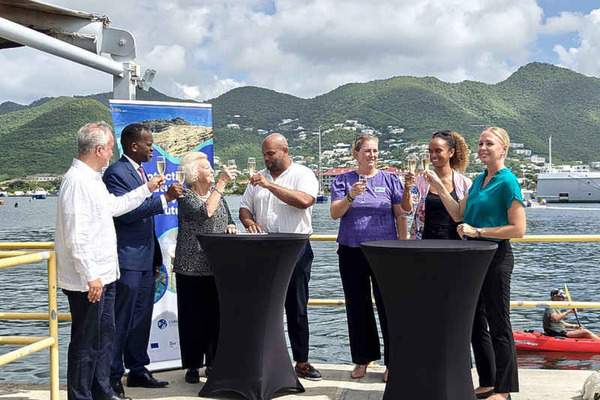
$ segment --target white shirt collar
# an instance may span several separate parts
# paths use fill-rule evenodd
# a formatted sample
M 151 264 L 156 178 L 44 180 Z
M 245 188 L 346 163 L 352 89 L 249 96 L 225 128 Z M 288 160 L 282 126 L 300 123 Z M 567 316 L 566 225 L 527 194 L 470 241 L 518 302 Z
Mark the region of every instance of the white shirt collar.
M 133 165 L 133 166 L 136 171 L 138 170 L 138 168 L 142 165 L 137 163 L 128 156 L 125 154 L 122 155 Z
M 94 178 L 95 179 L 100 179 L 100 172 L 96 171 L 92 168 L 86 163 L 76 158 L 73 161 L 72 166 L 82 173 L 86 175 L 88 175 Z

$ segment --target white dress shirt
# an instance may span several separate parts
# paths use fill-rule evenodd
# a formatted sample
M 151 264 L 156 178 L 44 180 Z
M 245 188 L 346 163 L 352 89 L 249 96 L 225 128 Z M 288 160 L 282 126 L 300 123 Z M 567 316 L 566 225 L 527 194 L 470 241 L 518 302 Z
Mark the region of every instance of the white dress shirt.
M 296 208 L 282 201 L 267 189 L 260 186 L 253 186 L 249 184 L 246 189 L 240 204 L 240 208 L 246 208 L 253 214 L 255 222 L 269 233 L 297 233 L 312 234 L 312 205 L 306 209 Z M 267 169 L 259 171 L 268 181 L 284 188 L 304 192 L 316 199 L 318 191 L 318 182 L 313 171 L 302 165 L 293 162 L 275 181 Z
M 58 285 L 67 290 L 84 292 L 89 290 L 87 283 L 99 278 L 104 286 L 119 278 L 116 237 L 113 218 L 126 213 L 138 207 L 151 193 L 146 184 L 118 198 L 108 192 L 99 173 L 80 160 L 74 159 L 71 167 L 63 178 L 58 199 L 58 206 L 55 239 L 55 249 L 57 254 L 58 274 Z

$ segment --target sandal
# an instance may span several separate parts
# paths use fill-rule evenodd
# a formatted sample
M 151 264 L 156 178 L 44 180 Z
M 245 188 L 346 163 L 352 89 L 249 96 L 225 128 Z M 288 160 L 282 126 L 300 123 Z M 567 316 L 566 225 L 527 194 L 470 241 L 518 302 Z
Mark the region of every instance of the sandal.
M 351 374 L 352 379 L 359 379 L 365 376 L 366 375 L 367 365 L 356 364 Z

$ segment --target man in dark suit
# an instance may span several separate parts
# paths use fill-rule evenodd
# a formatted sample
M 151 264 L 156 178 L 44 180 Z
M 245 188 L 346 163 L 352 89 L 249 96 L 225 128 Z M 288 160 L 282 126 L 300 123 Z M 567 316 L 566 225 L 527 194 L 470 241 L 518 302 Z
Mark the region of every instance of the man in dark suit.
M 121 397 L 125 396 L 122 380 L 125 368 L 129 369 L 127 383 L 128 387 L 139 387 L 158 388 L 167 386 L 168 382 L 155 379 L 146 367 L 150 362 L 147 350 L 150 332 L 154 299 L 155 273 L 162 264 L 162 256 L 155 233 L 153 215 L 162 214 L 169 203 L 179 197 L 183 191 L 183 185 L 174 182 L 168 189 L 165 194 L 148 198 L 136 209 L 114 219 L 117 238 L 120 277 L 117 281 L 115 305 L 115 317 L 116 333 L 112 349 L 110 382 L 115 393 Z M 141 124 L 131 124 L 124 128 L 121 135 L 121 143 L 124 155 L 121 159 L 109 166 L 104 175 L 103 180 L 109 192 L 117 196 L 125 193 L 147 181 L 147 176 L 141 164 L 151 160 L 153 151 L 153 135 L 146 126 Z

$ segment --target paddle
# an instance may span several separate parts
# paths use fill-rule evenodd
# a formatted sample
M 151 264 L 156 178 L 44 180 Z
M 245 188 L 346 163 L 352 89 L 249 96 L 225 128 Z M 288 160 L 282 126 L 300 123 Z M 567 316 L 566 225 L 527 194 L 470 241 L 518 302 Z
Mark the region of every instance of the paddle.
M 566 282 L 564 285 L 565 289 L 565 291 L 567 298 L 570 304 L 572 301 L 571 296 L 568 289 Z M 582 325 L 578 317 L 577 311 L 575 311 L 574 314 L 576 318 L 579 327 L 583 326 Z

